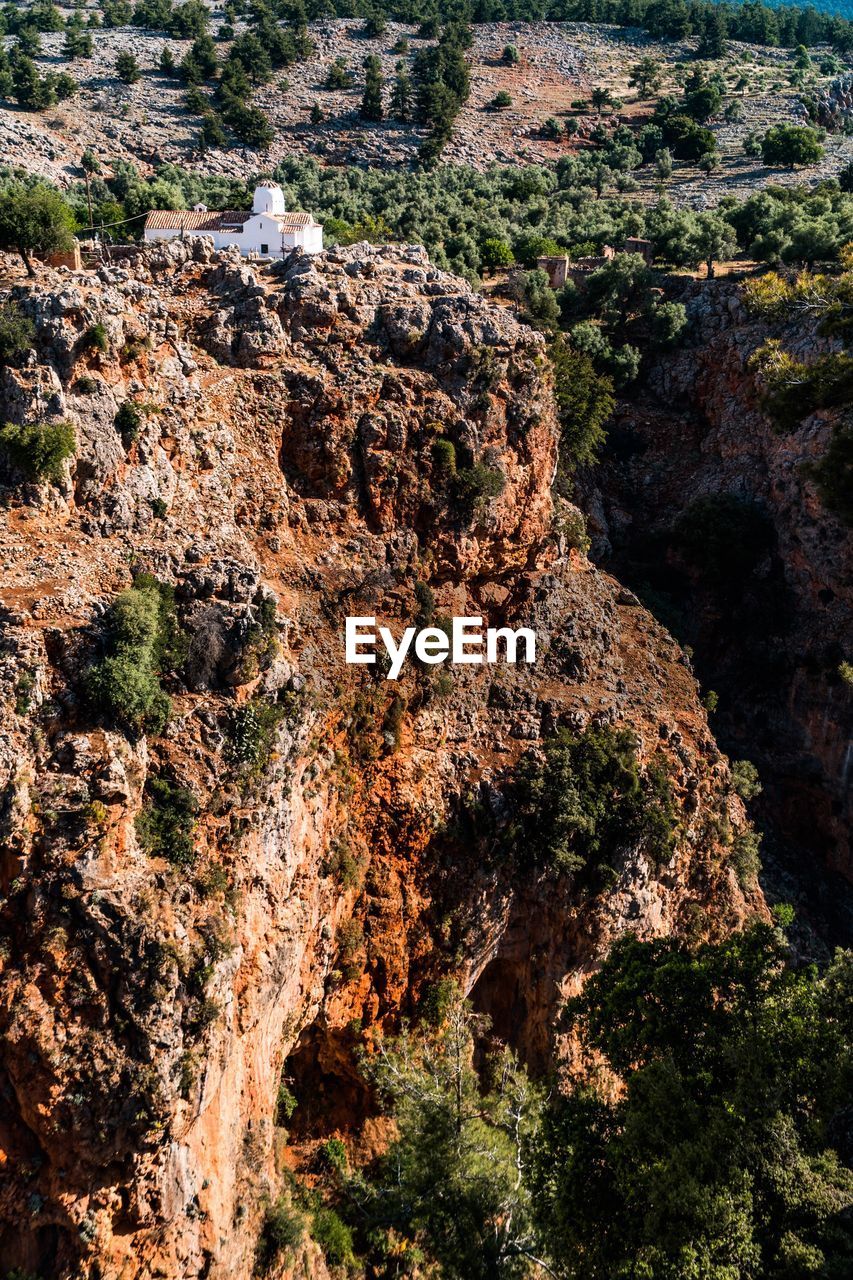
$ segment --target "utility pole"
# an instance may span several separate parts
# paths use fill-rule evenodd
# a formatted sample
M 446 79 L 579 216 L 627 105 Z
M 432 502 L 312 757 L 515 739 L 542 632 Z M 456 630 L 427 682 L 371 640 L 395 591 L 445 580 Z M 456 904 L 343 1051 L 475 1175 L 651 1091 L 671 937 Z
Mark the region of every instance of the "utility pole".
M 90 185 L 90 177 L 88 167 L 84 166 L 84 173 L 86 189 L 89 222 L 89 226 L 93 228 L 93 215 Z

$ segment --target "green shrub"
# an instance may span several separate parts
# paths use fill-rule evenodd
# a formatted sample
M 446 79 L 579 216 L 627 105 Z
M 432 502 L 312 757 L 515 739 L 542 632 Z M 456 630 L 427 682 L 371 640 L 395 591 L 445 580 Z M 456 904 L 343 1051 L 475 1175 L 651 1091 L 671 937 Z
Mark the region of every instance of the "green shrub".
M 343 888 L 356 888 L 362 881 L 362 867 L 358 860 L 351 851 L 346 841 L 340 837 L 331 842 L 328 856 L 325 860 L 323 870 L 324 874 L 334 876 Z
M 766 384 L 761 404 L 780 431 L 792 431 L 808 416 L 818 409 L 847 407 L 853 398 L 853 356 L 847 353 L 833 353 L 821 356 L 808 364 L 784 357 L 773 366 L 764 355 L 773 344 L 768 344 L 752 357 L 752 366 L 761 370 Z
M 236 763 L 249 765 L 252 771 L 262 770 L 268 760 L 278 725 L 288 716 L 288 707 L 262 698 L 257 698 L 234 710 L 228 729 L 229 756 Z
M 276 1121 L 280 1126 L 283 1122 L 289 1122 L 298 1106 L 298 1100 L 287 1085 L 282 1081 L 279 1086 L 276 1104 Z
M 749 760 L 740 760 L 733 763 L 731 768 L 732 786 L 737 795 L 746 800 L 752 799 L 761 793 L 762 787 L 756 767 Z
M 421 1001 L 420 1012 L 427 1023 L 432 1027 L 439 1027 L 444 1021 L 451 1009 L 459 1002 L 462 997 L 459 984 L 454 978 L 444 977 L 429 985 Z
M 35 679 L 30 672 L 24 671 L 19 676 L 15 685 L 15 711 L 17 715 L 24 716 L 29 712 L 32 701 L 32 695 L 35 688 Z
M 588 554 L 591 546 L 591 540 L 587 532 L 586 521 L 582 512 L 579 508 L 564 503 L 556 512 L 554 522 L 554 531 L 564 539 L 568 548 L 577 550 L 584 556 Z
M 224 867 L 214 862 L 206 868 L 203 873 L 196 878 L 195 886 L 201 898 L 208 898 L 221 893 L 226 893 L 229 887 L 229 877 Z
M 161 733 L 168 722 L 171 712 L 171 701 L 160 685 L 155 673 L 147 663 L 140 665 L 136 653 L 129 649 L 120 651 L 103 659 L 91 674 L 89 682 L 90 695 L 100 709 L 110 714 L 112 718 L 137 732 Z
M 844 524 L 853 527 L 853 424 L 847 422 L 835 428 L 824 456 L 814 463 L 803 466 L 803 470 L 814 482 L 824 506 Z
M 451 499 L 468 519 L 473 515 L 478 505 L 500 495 L 505 487 L 505 479 L 500 471 L 481 462 L 477 462 L 468 467 L 460 469 L 455 475 L 451 489 Z
M 109 340 L 105 326 L 101 322 L 97 322 L 88 329 L 85 335 L 85 341 L 86 345 L 100 352 L 105 353 L 109 350 Z
M 149 799 L 137 817 L 135 825 L 140 844 L 151 857 L 163 857 L 175 867 L 186 868 L 194 865 L 196 854 L 193 837 L 198 813 L 198 805 L 191 791 L 161 778 L 155 778 L 147 785 Z
M 6 455 L 14 468 L 33 481 L 49 480 L 55 482 L 61 481 L 64 462 L 75 454 L 76 440 L 74 429 L 70 423 L 45 423 L 21 425 L 8 424 L 0 428 L 0 448 Z
M 12 364 L 33 347 L 35 336 L 35 329 L 32 322 L 15 303 L 9 302 L 0 307 L 0 365 Z
M 325 1168 L 345 1175 L 349 1166 L 347 1151 L 345 1144 L 339 1138 L 331 1138 L 322 1143 L 318 1153 L 320 1162 Z
M 114 426 L 121 436 L 126 447 L 138 439 L 144 418 L 144 414 L 139 406 L 132 401 L 128 400 L 121 405 L 114 418 Z
M 754 884 L 761 869 L 760 854 L 761 835 L 751 830 L 747 830 L 739 833 L 735 838 L 732 847 L 730 860 L 741 888 L 748 888 Z
M 434 468 L 439 478 L 446 478 L 456 475 L 457 463 L 455 446 L 450 440 L 440 439 L 435 442 L 432 447 L 432 456 Z
M 150 349 L 151 343 L 150 337 L 138 334 L 128 337 L 121 349 L 121 358 L 123 362 L 132 362 L 138 360 L 144 351 Z
M 311 1231 L 312 1237 L 321 1248 L 328 1263 L 334 1266 L 350 1268 L 356 1263 L 353 1245 L 353 1237 L 350 1229 L 333 1209 L 326 1207 L 321 1207 L 313 1214 Z
M 258 1241 L 255 1258 L 255 1269 L 257 1274 L 266 1275 L 284 1251 L 298 1247 L 305 1235 L 305 1226 L 302 1214 L 285 1198 L 281 1197 L 272 1205 L 267 1208 Z
M 116 59 L 115 68 L 118 78 L 124 83 L 129 85 L 137 82 L 141 77 L 141 72 L 134 55 L 128 51 L 121 51 Z
M 326 88 L 329 90 L 339 90 L 349 88 L 352 83 L 352 74 L 348 68 L 346 59 L 342 57 L 338 57 L 330 67 L 326 82 Z
M 239 677 L 242 683 L 252 679 L 260 672 L 268 668 L 278 652 L 279 644 L 276 603 L 274 597 L 258 595 L 254 602 L 254 615 L 244 637 L 243 650 Z
M 364 937 L 363 928 L 360 922 L 352 918 L 339 925 L 337 937 L 341 955 L 345 957 L 352 957 L 362 945 Z
M 546 744 L 544 763 L 528 756 L 521 761 L 509 791 L 517 815 L 507 834 L 517 860 L 552 867 L 557 871 L 572 873 L 591 872 L 595 880 L 606 880 L 621 851 L 638 843 L 659 863 L 670 858 L 676 843 L 678 815 L 672 789 L 662 768 L 652 765 L 642 774 L 637 761 L 633 735 L 629 730 L 600 727 L 575 736 L 564 729 Z
M 90 670 L 86 680 L 89 696 L 97 708 L 135 733 L 146 731 L 161 732 L 169 717 L 171 706 L 170 700 L 160 684 L 160 673 L 179 668 L 186 656 L 186 638 L 179 625 L 175 610 L 173 589 L 147 575 L 138 575 L 131 589 L 120 594 L 114 601 L 105 618 L 106 644 L 107 652 Z
M 83 376 L 76 381 L 74 388 L 77 394 L 84 395 L 90 395 L 95 393 L 99 384 L 97 379 L 89 376 Z

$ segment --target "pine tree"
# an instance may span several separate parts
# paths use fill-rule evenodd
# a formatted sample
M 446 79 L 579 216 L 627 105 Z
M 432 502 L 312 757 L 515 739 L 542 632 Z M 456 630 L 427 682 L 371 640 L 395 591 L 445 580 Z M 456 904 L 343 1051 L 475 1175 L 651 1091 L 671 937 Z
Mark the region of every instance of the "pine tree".
M 69 24 L 67 29 L 62 52 L 65 59 L 70 61 L 79 58 L 91 56 L 93 47 L 92 38 L 89 33 L 82 30 L 76 25 Z
M 401 60 L 396 67 L 396 75 L 391 97 L 391 111 L 398 120 L 405 122 L 409 120 L 411 111 L 412 91 L 412 82 L 405 64 Z
M 216 113 L 211 111 L 204 115 L 200 133 L 200 141 L 203 150 L 208 147 L 221 148 L 226 147 L 226 136 L 220 118 Z
M 12 68 L 12 94 L 20 106 L 27 110 L 38 111 L 55 104 L 56 96 L 52 82 L 45 78 L 39 76 L 35 63 L 27 57 L 16 56 Z
M 371 55 L 366 58 L 364 63 L 365 73 L 365 86 L 360 111 L 361 118 L 368 121 L 381 121 L 383 117 L 382 92 L 383 86 L 383 79 L 380 60 L 376 55 Z
M 116 60 L 115 69 L 118 76 L 124 83 L 129 84 L 137 82 L 141 77 L 141 73 L 136 59 L 132 53 L 124 51 L 119 54 Z
M 707 10 L 704 17 L 699 45 L 697 51 L 697 57 L 711 59 L 719 59 L 725 55 L 726 22 L 722 11 L 718 6 L 714 5 Z

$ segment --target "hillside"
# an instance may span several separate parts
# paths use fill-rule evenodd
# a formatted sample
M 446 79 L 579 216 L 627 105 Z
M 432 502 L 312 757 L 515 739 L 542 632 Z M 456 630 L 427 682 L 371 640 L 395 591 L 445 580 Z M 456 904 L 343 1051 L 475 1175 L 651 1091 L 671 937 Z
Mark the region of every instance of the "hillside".
M 314 53 L 254 92 L 252 100 L 268 117 L 276 136 L 265 153 L 238 146 L 198 150 L 199 116 L 186 108 L 184 82 L 159 71 L 161 52 L 167 46 L 179 63 L 192 43 L 134 27 L 96 31 L 93 57 L 62 62 L 63 33 L 42 35 L 41 69 L 69 68 L 80 85 L 79 94 L 42 113 L 0 110 L 0 139 L 13 163 L 62 183 L 79 180 L 82 151 L 91 147 L 106 165 L 119 160 L 132 162 L 146 172 L 158 164 L 177 163 L 195 170 L 249 180 L 262 166 L 270 169 L 288 156 L 311 155 L 326 163 L 400 167 L 413 161 L 425 130 L 396 120 L 390 112 L 390 96 L 398 61 L 411 68 L 416 52 L 435 42 L 419 38 L 417 26 L 389 23 L 381 38 L 366 37 L 360 20 L 329 19 L 309 25 Z M 603 121 L 609 128 L 624 123 L 635 129 L 652 118 L 655 95 L 640 96 L 629 84 L 630 69 L 645 55 L 660 63 L 663 77 L 657 94 L 678 93 L 696 52 L 697 38 L 663 42 L 636 31 L 577 23 L 500 23 L 475 25 L 469 59 L 472 80 L 470 97 L 457 117 L 443 160 L 482 169 L 494 164 L 548 164 L 589 148 L 588 136 L 603 122 L 588 100 L 592 88 L 607 88 L 622 107 L 605 111 Z M 745 137 L 774 123 L 803 121 L 802 90 L 790 84 L 791 50 L 731 42 L 725 59 L 714 67 L 728 80 L 725 104 L 738 118 L 726 119 L 722 108 L 711 124 L 720 152 L 720 165 L 709 175 L 687 161 L 677 161 L 666 192 L 677 203 L 700 207 L 716 204 L 725 194 L 743 198 L 768 182 L 799 183 L 804 175 L 779 168 L 768 170 L 742 152 Z M 365 57 L 379 56 L 384 77 L 387 119 L 375 125 L 359 119 Z M 826 157 L 804 174 L 810 182 L 837 174 L 853 157 L 853 139 L 838 132 L 828 139 Z M 123 84 L 115 75 L 116 58 L 130 51 L 143 73 L 137 84 Z M 578 120 L 578 134 L 552 141 L 542 131 L 550 118 Z M 659 180 L 648 168 L 633 179 L 639 199 L 652 200 L 659 195 Z M 329 89 L 329 71 L 339 59 L 346 68 L 351 87 Z M 811 87 L 829 85 L 835 72 L 821 73 L 818 63 L 828 50 L 817 49 Z M 488 106 L 501 90 L 511 97 L 511 105 L 497 112 Z M 501 55 L 508 44 L 518 49 L 519 63 L 505 66 Z M 309 117 L 313 106 L 321 109 L 323 120 L 314 124 Z M 401 39 L 409 44 L 405 53 L 395 52 Z

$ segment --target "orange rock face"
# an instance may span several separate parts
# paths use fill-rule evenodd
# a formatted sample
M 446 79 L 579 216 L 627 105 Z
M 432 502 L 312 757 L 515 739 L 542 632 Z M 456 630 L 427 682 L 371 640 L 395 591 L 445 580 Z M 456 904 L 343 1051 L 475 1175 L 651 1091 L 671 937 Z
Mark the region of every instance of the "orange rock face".
M 264 1200 L 276 1194 L 280 1167 L 318 1135 L 344 1131 L 364 1158 L 387 1138 L 359 1076 L 354 1049 L 408 1012 L 427 981 L 452 972 L 536 1071 L 560 1056 L 556 1014 L 619 932 L 721 934 L 764 906 L 757 890 L 746 898 L 726 860 L 725 835 L 745 823 L 683 652 L 632 596 L 555 533 L 551 492 L 558 433 L 542 338 L 409 249 L 356 247 L 260 270 L 175 243 L 98 276 L 49 275 L 20 296 L 38 331 L 34 353 L 1 376 L 10 419 L 72 421 L 78 449 L 56 486 L 35 486 L 11 475 L 2 512 L 0 807 L 3 953 L 0 971 L 0 1263 L 59 1277 L 249 1279 Z M 626 846 L 607 893 L 581 894 L 568 878 L 497 857 L 514 764 L 561 726 L 579 730 L 592 723 L 631 726 L 641 759 L 664 761 L 682 812 L 678 850 L 665 867 Z M 103 612 L 139 570 L 171 585 L 187 643 L 181 664 L 163 677 L 173 711 L 162 734 L 131 735 L 96 712 L 87 696 L 87 673 L 104 649 Z M 405 667 L 400 682 L 343 661 L 345 616 L 372 614 L 396 633 L 428 616 L 481 615 L 486 625 L 534 626 L 540 643 L 536 666 Z M 136 820 L 157 778 L 191 791 L 199 808 L 191 857 L 178 866 L 146 849 Z M 283 1070 L 300 1104 L 287 1149 L 276 1102 Z M 142 418 L 131 438 L 115 429 L 116 412 L 133 399 Z M 110 351 L 99 354 L 86 337 L 95 323 L 105 326 Z M 244 736 L 269 707 L 273 723 L 246 748 Z

